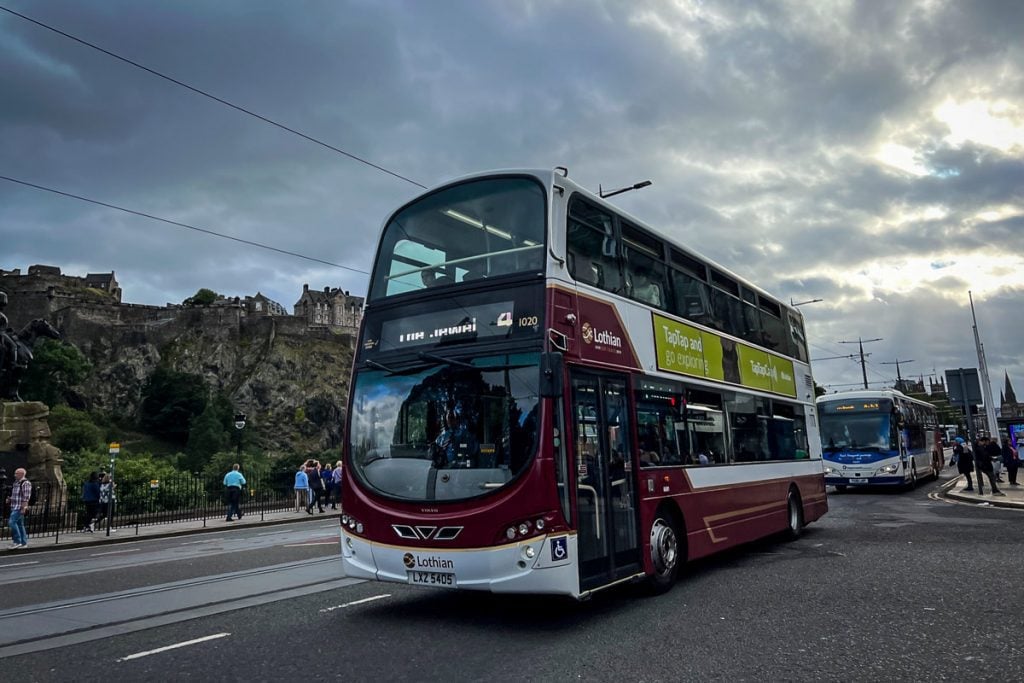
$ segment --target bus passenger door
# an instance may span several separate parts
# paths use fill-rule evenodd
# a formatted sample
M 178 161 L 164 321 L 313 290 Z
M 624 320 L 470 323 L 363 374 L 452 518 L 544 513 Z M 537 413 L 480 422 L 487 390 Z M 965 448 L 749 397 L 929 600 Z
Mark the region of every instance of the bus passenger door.
M 573 371 L 571 377 L 575 468 L 577 476 L 577 518 L 581 590 L 588 590 L 640 571 L 635 484 L 629 440 L 631 431 L 626 377 Z

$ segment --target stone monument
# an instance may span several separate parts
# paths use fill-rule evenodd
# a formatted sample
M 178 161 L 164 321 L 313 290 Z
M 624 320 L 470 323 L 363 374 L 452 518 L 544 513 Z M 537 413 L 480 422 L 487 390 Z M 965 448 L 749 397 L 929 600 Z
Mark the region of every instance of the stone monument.
M 60 338 L 60 334 L 45 320 L 34 320 L 17 333 L 9 327 L 7 318 L 3 311 L 7 304 L 7 294 L 0 291 L 0 466 L 10 478 L 18 467 L 25 467 L 29 480 L 36 484 L 50 484 L 52 490 L 64 492 L 61 451 L 50 442 L 51 433 L 48 423 L 49 408 L 44 403 L 35 401 L 23 402 L 18 393 L 21 376 L 32 359 L 31 348 L 38 337 Z

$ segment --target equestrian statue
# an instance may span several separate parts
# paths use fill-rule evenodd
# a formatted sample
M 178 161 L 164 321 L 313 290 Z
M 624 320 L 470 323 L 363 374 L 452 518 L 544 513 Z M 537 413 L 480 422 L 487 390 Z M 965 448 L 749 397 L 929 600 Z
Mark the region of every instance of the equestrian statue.
M 8 319 L 3 311 L 8 301 L 6 293 L 0 291 L 0 400 L 22 401 L 18 393 L 21 378 L 33 358 L 32 349 L 39 338 L 61 339 L 61 334 L 48 322 L 42 319 L 34 319 L 17 332 L 9 326 Z

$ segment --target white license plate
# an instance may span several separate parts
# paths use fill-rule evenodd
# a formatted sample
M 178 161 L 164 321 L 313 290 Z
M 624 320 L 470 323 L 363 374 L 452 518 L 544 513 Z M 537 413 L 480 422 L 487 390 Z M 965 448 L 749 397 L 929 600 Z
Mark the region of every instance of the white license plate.
M 408 584 L 455 588 L 456 584 L 455 579 L 455 574 L 449 573 L 418 571 L 408 571 Z
M 850 484 L 866 484 L 868 483 L 868 479 L 866 478 L 850 478 L 849 480 Z

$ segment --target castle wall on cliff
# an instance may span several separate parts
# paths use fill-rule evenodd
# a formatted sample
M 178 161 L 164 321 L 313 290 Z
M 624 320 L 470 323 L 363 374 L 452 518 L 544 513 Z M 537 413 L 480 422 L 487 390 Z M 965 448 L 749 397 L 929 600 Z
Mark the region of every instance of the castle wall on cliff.
M 219 299 L 210 306 L 155 306 L 121 303 L 108 293 L 84 285 L 84 279 L 61 276 L 58 268 L 33 266 L 29 275 L 0 270 L 0 289 L 8 293 L 10 299 L 6 312 L 15 330 L 35 318 L 46 318 L 93 363 L 93 374 L 76 390 L 82 406 L 130 419 L 138 417 L 142 389 L 156 367 L 162 365 L 201 376 L 211 389 L 226 393 L 238 408 L 249 415 L 248 429 L 256 430 L 273 450 L 294 450 L 338 447 L 356 334 L 355 327 L 317 324 L 303 315 L 271 315 L 252 303 L 257 298 Z

